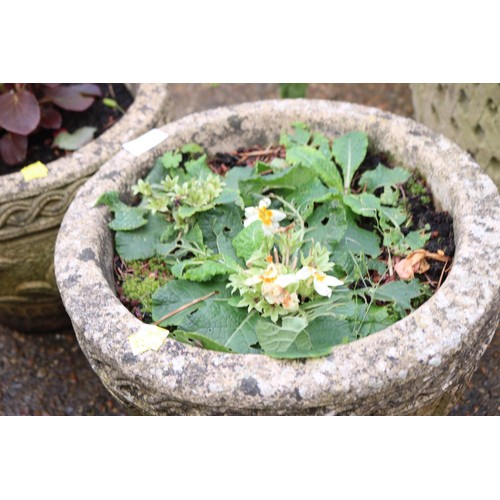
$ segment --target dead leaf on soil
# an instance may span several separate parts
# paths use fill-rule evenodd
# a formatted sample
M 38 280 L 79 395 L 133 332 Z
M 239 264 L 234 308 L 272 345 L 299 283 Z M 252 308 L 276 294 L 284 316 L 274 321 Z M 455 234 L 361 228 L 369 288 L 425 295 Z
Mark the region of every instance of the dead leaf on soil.
M 436 253 L 429 252 L 422 248 L 411 253 L 404 259 L 403 259 L 394 266 L 396 272 L 400 279 L 407 280 L 413 279 L 415 274 L 422 274 L 426 272 L 430 269 L 430 265 L 426 259 L 436 260 L 442 262 L 447 262 L 451 259 L 442 252 Z

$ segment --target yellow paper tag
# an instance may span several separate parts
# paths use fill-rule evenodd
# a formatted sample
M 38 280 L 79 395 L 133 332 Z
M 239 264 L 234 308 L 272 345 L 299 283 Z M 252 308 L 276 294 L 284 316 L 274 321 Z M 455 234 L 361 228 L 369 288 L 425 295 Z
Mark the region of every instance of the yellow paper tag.
M 138 332 L 128 337 L 132 350 L 133 354 L 136 355 L 143 353 L 149 350 L 157 351 L 161 346 L 169 334 L 168 330 L 152 325 L 144 325 Z
M 45 164 L 39 161 L 36 162 L 25 167 L 20 170 L 26 182 L 30 181 L 34 179 L 46 177 L 48 174 L 48 170 Z

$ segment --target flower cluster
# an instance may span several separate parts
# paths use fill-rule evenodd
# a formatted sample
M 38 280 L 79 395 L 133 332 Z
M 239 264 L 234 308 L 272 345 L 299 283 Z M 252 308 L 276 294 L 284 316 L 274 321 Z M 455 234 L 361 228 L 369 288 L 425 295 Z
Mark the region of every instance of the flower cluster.
M 298 252 L 291 256 L 290 250 L 296 246 L 296 234 L 289 234 L 293 225 L 282 228 L 279 223 L 289 216 L 282 210 L 270 209 L 271 202 L 269 198 L 263 198 L 257 207 L 245 207 L 245 227 L 257 221 L 261 221 L 263 232 L 269 244 L 264 247 L 272 249 L 273 255 L 262 254 L 262 246 L 247 262 L 247 268 L 231 275 L 229 279 L 233 292 L 239 291 L 241 298 L 234 304 L 238 307 L 247 307 L 249 312 L 255 308 L 264 317 L 270 317 L 272 321 L 277 321 L 280 316 L 297 313 L 301 304 L 319 298 L 332 296 L 333 288 L 343 285 L 342 281 L 335 277 L 327 274 L 335 266 L 330 260 L 330 254 L 326 248 L 319 243 L 311 244 L 307 257 L 301 256 L 301 267 L 297 270 Z

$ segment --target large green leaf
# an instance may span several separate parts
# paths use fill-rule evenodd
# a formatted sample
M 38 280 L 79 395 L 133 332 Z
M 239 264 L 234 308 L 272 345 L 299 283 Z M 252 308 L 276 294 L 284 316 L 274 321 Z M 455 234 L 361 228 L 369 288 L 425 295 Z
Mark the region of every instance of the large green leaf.
M 115 236 L 115 244 L 117 252 L 125 261 L 138 260 L 144 260 L 156 256 L 166 255 L 174 249 L 176 245 L 175 242 L 162 243 L 162 235 L 169 232 L 172 224 L 166 221 L 162 215 L 157 213 L 148 215 L 147 224 L 133 231 L 118 231 Z
M 363 188 L 365 187 L 369 192 L 373 192 L 378 188 L 386 186 L 392 186 L 405 183 L 412 175 L 411 171 L 400 167 L 388 168 L 379 163 L 376 169 L 367 171 L 362 174 L 359 181 L 359 185 Z
M 418 297 L 422 294 L 421 285 L 418 280 L 414 280 L 410 281 L 394 281 L 381 286 L 379 288 L 367 289 L 368 293 L 372 296 L 374 300 L 392 302 L 406 310 L 412 309 L 411 300 Z
M 352 211 L 357 214 L 365 217 L 369 217 L 376 218 L 377 213 L 381 206 L 380 199 L 372 194 L 366 192 L 359 194 L 351 194 L 344 196 L 344 203 L 351 208 Z
M 303 218 L 306 219 L 311 215 L 314 209 L 314 204 L 323 202 L 334 196 L 334 191 L 329 189 L 318 179 L 314 179 L 311 184 L 301 186 L 286 196 L 287 201 L 293 203 Z
M 224 300 L 217 299 L 209 301 L 196 311 L 185 316 L 180 326 L 181 329 L 190 332 L 194 332 L 213 341 L 227 349 L 239 353 L 246 353 L 259 352 L 256 348 L 250 347 L 258 343 L 255 327 L 259 316 L 254 312 L 249 314 L 246 310 L 236 308 L 231 306 Z
M 138 207 L 131 207 L 120 201 L 118 192 L 114 191 L 105 193 L 97 200 L 96 205 L 107 205 L 114 214 L 114 219 L 108 225 L 113 231 L 131 231 L 147 224 L 146 215 L 148 211 L 146 209 Z
M 307 167 L 313 170 L 327 186 L 336 190 L 342 193 L 342 180 L 339 172 L 335 164 L 319 150 L 311 146 L 296 146 L 286 151 L 286 158 L 289 164 Z
M 225 253 L 229 247 L 236 258 L 236 256 L 229 241 L 228 246 L 228 239 L 231 240 L 243 229 L 243 211 L 234 205 L 220 205 L 209 211 L 201 213 L 197 216 L 198 223 L 203 235 L 205 244 L 215 253 Z
M 313 241 L 316 243 L 320 243 L 326 247 L 333 246 L 338 243 L 343 239 L 347 229 L 346 211 L 340 202 L 335 199 L 328 203 L 325 203 L 316 208 L 311 216 L 307 220 L 308 227 L 305 238 L 306 242 L 303 247 L 303 253 L 307 254 Z
M 333 154 L 337 163 L 341 166 L 344 178 L 344 192 L 348 192 L 354 175 L 366 156 L 368 145 L 368 139 L 365 133 L 359 131 L 355 131 L 334 139 L 333 144 Z
M 297 165 L 272 174 L 255 177 L 240 181 L 239 184 L 241 195 L 247 206 L 252 204 L 255 200 L 255 195 L 260 195 L 270 189 L 279 189 L 294 190 L 304 185 L 312 183 L 317 174 L 311 169 L 301 165 Z
M 300 332 L 304 330 L 308 324 L 307 320 L 301 317 L 289 316 L 284 316 L 281 321 L 281 326 L 268 320 L 261 319 L 257 322 L 256 329 L 257 337 L 262 348 L 266 353 L 270 352 L 277 353 L 287 351 L 291 345 L 295 342 Z
M 356 339 L 352 324 L 347 320 L 333 316 L 324 316 L 316 319 L 307 325 L 307 327 L 300 331 L 286 349 L 278 350 L 265 350 L 266 354 L 272 357 L 286 359 L 309 358 L 324 356 L 331 353 L 333 346 L 343 344 Z
M 225 285 L 225 281 L 215 281 L 204 283 L 197 283 L 185 280 L 173 280 L 157 290 L 153 295 L 153 310 L 152 315 L 155 322 L 167 314 L 172 312 L 189 303 L 207 295 L 214 291 L 218 291 L 219 295 L 215 295 L 203 302 L 199 302 L 195 304 L 162 322 L 160 326 L 178 325 L 183 322 L 187 315 L 197 310 L 209 301 L 213 301 L 215 297 L 219 297 L 226 294 Z
M 232 243 L 237 255 L 246 261 L 249 260 L 253 253 L 259 249 L 268 240 L 264 234 L 261 221 L 256 221 L 251 224 L 239 232 L 233 240 Z

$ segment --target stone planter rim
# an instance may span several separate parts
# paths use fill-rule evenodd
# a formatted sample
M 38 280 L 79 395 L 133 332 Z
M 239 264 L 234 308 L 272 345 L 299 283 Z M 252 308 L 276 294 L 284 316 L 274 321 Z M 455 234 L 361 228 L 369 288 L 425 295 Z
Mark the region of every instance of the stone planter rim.
M 246 408 L 268 409 L 295 398 L 298 408 L 329 406 L 335 407 L 336 398 L 343 394 L 345 408 L 386 384 L 411 383 L 423 365 L 429 370 L 429 377 L 464 347 L 471 328 L 486 327 L 486 320 L 498 306 L 500 291 L 500 270 L 493 265 L 499 253 L 498 236 L 494 231 L 477 233 L 485 223 L 498 225 L 500 218 L 500 198 L 495 186 L 466 153 L 444 137 L 411 120 L 360 105 L 332 101 L 295 100 L 291 101 L 264 101 L 220 108 L 191 115 L 161 127 L 170 136 L 167 141 L 139 159 L 133 159 L 125 152 L 120 152 L 82 189 L 65 216 L 56 248 L 56 276 L 66 308 L 73 321 L 80 343 L 90 346 L 90 361 L 94 368 L 101 363 L 118 364 L 129 379 L 140 377 L 147 386 L 175 400 L 185 401 L 201 407 Z M 304 113 L 312 123 L 315 116 L 333 115 L 335 123 L 347 120 L 346 131 L 358 120 L 369 134 L 378 134 L 377 129 L 405 135 L 417 150 L 410 154 L 408 167 L 415 167 L 418 161 L 445 154 L 459 163 L 459 170 L 440 171 L 442 182 L 429 179 L 432 188 L 446 209 L 453 209 L 457 249 L 453 269 L 440 290 L 422 306 L 401 321 L 364 339 L 334 348 L 330 356 L 302 361 L 282 361 L 259 355 L 224 354 L 200 349 L 167 339 L 158 352 L 150 352 L 134 357 L 131 353 L 127 337 L 141 328 L 142 323 L 131 315 L 115 296 L 98 264 L 103 255 L 109 255 L 110 243 L 104 208 L 91 208 L 95 199 L 112 185 L 129 187 L 124 166 L 129 161 L 136 170 L 170 147 L 179 131 L 200 129 L 239 118 L 239 127 L 244 127 L 244 117 L 255 117 L 260 113 L 295 116 Z M 81 286 L 97 291 L 85 311 L 77 306 Z M 75 227 L 84 209 L 93 213 L 89 231 L 80 235 Z M 461 178 L 465 171 L 476 181 L 475 190 L 467 190 L 470 181 Z M 189 382 L 199 379 L 200 366 L 204 367 L 204 379 L 198 389 Z M 487 271 L 476 265 L 479 249 Z M 70 261 L 79 258 L 80 272 Z M 441 384 L 452 383 L 441 374 Z M 112 317 L 116 327 L 108 325 Z
M 165 84 L 146 83 L 127 85 L 134 98 L 133 102 L 121 119 L 95 139 L 71 154 L 48 163 L 49 175 L 43 178 L 36 179 L 26 182 L 20 171 L 0 176 L 0 203 L 33 197 L 49 189 L 57 188 L 78 179 L 92 174 L 97 167 L 95 161 L 91 161 L 82 168 L 81 161 L 86 158 L 91 158 L 96 155 L 108 159 L 116 152 L 122 143 L 133 138 L 136 128 L 135 124 L 137 112 L 147 107 L 154 111 L 160 109 L 166 90 L 158 91 Z

